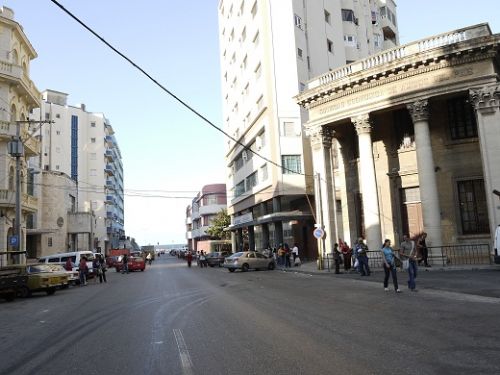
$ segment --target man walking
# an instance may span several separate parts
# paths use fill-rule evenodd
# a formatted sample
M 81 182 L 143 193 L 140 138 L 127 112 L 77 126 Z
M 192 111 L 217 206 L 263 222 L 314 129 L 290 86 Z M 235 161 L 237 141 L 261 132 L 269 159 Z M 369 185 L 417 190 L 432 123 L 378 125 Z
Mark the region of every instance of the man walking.
M 370 270 L 368 262 L 368 253 L 367 255 L 368 250 L 367 246 L 363 243 L 363 238 L 360 237 L 357 244 L 355 249 L 356 251 L 357 257 L 359 264 L 359 269 L 361 276 L 370 276 L 371 273 Z

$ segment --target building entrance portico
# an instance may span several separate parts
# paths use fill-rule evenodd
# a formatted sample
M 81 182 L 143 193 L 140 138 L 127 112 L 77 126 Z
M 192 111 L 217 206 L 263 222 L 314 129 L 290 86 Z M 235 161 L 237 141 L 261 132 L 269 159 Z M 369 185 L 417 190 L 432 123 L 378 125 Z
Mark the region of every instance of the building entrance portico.
M 499 208 L 495 205 L 492 190 L 500 188 L 500 148 L 500 128 L 498 58 L 499 35 L 492 35 L 488 25 L 482 24 L 443 34 L 380 53 L 328 73 L 309 82 L 308 89 L 297 97 L 297 102 L 309 111 L 309 122 L 305 125 L 314 151 L 317 130 L 334 135 L 338 162 L 333 172 L 334 180 L 328 188 L 335 192 L 335 185 L 343 190 L 334 194 L 321 190 L 322 196 L 330 200 L 340 198 L 342 229 L 334 236 L 348 239 L 352 242 L 358 237 L 364 237 L 371 250 L 379 250 L 384 238 L 391 239 L 397 246 L 403 234 L 416 236 L 425 231 L 428 245 L 433 247 L 433 257 L 441 257 L 440 247 L 444 244 L 474 243 L 489 241 L 493 230 L 500 222 Z M 332 155 L 322 153 L 323 161 L 313 156 L 314 170 L 324 170 Z M 323 216 L 334 203 L 322 202 Z

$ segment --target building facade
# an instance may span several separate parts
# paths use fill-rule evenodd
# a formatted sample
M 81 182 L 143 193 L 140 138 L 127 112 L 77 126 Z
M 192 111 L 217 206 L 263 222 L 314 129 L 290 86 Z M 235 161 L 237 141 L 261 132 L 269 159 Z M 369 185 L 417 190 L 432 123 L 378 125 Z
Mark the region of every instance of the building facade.
M 296 100 L 309 111 L 309 120 L 306 125 L 313 151 L 314 172 L 324 177 L 317 186 L 322 198 L 318 207 L 327 233 L 326 248 L 331 249 L 335 237 L 342 236 L 353 241 L 358 237 L 366 237 L 370 249 L 379 249 L 383 239 L 387 237 L 398 245 L 403 234 L 417 235 L 425 231 L 428 235 L 427 244 L 432 247 L 434 256 L 441 257 L 444 245 L 492 243 L 491 237 L 500 221 L 500 206 L 493 190 L 500 190 L 500 79 L 499 51 L 500 34 L 492 34 L 486 23 L 438 35 L 383 52 L 322 75 L 310 81 L 306 90 Z M 341 213 L 339 223 L 334 220 L 337 205 L 326 192 L 334 190 L 341 185 Z M 334 155 L 334 145 L 338 145 L 338 153 Z
M 27 228 L 33 229 L 35 225 L 33 218 L 38 211 L 39 203 L 39 191 L 36 187 L 34 171 L 28 165 L 29 159 L 38 156 L 40 145 L 38 139 L 32 136 L 37 124 L 27 123 L 31 110 L 39 106 L 41 94 L 30 79 L 30 63 L 37 55 L 21 26 L 14 20 L 14 12 L 6 7 L 0 7 L 0 14 L 0 151 L 2 155 L 0 159 L 0 252 L 23 250 L 30 247 L 30 237 L 27 233 Z M 16 203 L 16 190 L 17 174 L 20 182 L 20 219 L 21 233 L 15 237 Z M 9 143 L 19 134 L 24 149 L 19 154 L 19 169 L 16 160 L 9 151 Z M 22 261 L 22 257 L 0 254 L 0 265 Z M 16 243 L 12 241 L 14 237 L 19 239 Z
M 71 106 L 67 104 L 67 94 L 53 90 L 45 90 L 42 95 L 41 109 L 33 111 L 33 116 L 54 122 L 50 125 L 42 125 L 39 135 L 42 143 L 41 168 L 44 172 L 62 173 L 74 181 L 76 189 L 69 192 L 67 200 L 74 201 L 72 215 L 73 221 L 77 216 L 80 220 L 87 218 L 88 223 L 81 227 L 82 231 L 75 230 L 67 233 L 65 248 L 73 250 L 82 250 L 90 247 L 104 253 L 107 249 L 119 246 L 119 241 L 124 235 L 124 202 L 123 169 L 120 150 L 114 135 L 114 131 L 109 121 L 102 113 L 88 112 L 83 104 L 79 106 Z M 47 235 L 46 242 L 54 242 L 53 233 Z M 46 184 L 46 189 L 52 189 L 52 185 Z M 89 244 L 89 235 L 93 236 Z
M 212 184 L 210 185 L 205 185 L 194 199 L 186 211 L 188 227 L 187 232 L 188 248 L 195 251 L 203 250 L 210 252 L 212 243 L 215 240 L 206 232 L 213 220 L 221 210 L 225 210 L 227 205 L 226 188 L 226 184 Z
M 398 33 L 396 21 L 396 4 L 392 1 L 365 0 L 361 1 L 315 1 L 289 0 L 277 2 L 266 0 L 220 0 L 218 6 L 224 129 L 231 137 L 227 142 L 226 164 L 227 172 L 228 211 L 232 218 L 233 248 L 247 247 L 258 250 L 285 242 L 290 244 L 297 242 L 304 256 L 316 256 L 316 242 L 312 235 L 317 220 L 313 211 L 314 179 L 310 144 L 302 125 L 307 119 L 307 112 L 297 106 L 293 97 L 303 90 L 311 78 L 386 48 L 391 48 L 398 44 Z

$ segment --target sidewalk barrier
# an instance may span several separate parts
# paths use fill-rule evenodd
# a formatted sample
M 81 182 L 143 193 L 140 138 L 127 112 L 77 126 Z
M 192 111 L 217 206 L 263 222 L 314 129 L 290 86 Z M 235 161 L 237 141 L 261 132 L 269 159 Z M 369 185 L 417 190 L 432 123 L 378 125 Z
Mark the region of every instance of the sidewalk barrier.
M 464 244 L 462 245 L 446 245 L 438 247 L 428 247 L 429 253 L 429 257 L 432 263 L 434 263 L 444 267 L 448 266 L 467 265 L 489 265 L 493 264 L 492 258 L 490 252 L 490 244 Z

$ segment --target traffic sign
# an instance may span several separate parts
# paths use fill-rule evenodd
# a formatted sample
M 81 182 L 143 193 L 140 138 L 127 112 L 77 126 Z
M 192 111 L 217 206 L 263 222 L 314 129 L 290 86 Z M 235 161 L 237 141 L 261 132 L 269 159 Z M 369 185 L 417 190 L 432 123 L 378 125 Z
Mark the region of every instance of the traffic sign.
M 313 234 L 315 238 L 319 239 L 324 237 L 325 233 L 323 229 L 319 227 L 315 229 L 314 228 Z
M 9 242 L 10 246 L 14 246 L 14 247 L 18 245 L 18 239 L 17 235 L 13 235 L 9 237 Z

